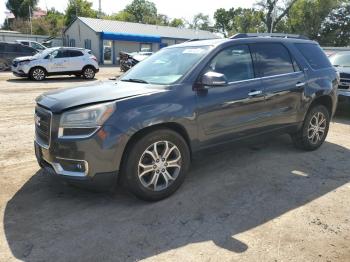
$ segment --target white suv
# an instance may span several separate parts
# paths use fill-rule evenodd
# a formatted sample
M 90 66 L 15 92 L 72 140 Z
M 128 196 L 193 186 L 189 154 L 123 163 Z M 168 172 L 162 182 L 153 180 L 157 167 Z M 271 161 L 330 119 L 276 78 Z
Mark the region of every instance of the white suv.
M 75 75 L 78 77 L 82 76 L 86 79 L 92 79 L 95 77 L 95 73 L 99 71 L 98 63 L 96 57 L 92 54 L 90 50 L 80 48 L 62 47 L 57 47 L 53 48 L 49 48 L 33 56 L 25 57 L 19 57 L 13 60 L 12 66 L 11 68 L 14 75 L 21 77 L 28 77 L 33 80 L 39 81 L 44 80 L 46 76 L 55 75 Z

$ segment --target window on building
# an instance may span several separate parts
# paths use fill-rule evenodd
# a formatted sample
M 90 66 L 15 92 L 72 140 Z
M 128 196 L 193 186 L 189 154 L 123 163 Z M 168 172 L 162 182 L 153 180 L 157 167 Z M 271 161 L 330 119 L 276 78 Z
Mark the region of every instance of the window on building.
M 316 44 L 312 44 L 306 43 L 308 44 L 295 44 L 297 48 L 305 58 L 312 68 L 317 70 L 318 69 L 327 68 L 332 66 L 329 60 L 324 52 L 320 47 L 320 46 Z
M 289 53 L 287 49 L 282 44 L 276 43 L 259 43 L 251 45 L 252 51 L 255 54 L 258 61 L 258 67 L 261 75 L 267 77 L 265 76 L 270 76 L 282 74 L 290 73 L 294 72 L 294 67 Z
M 70 47 L 75 47 L 75 39 L 70 39 L 69 44 Z
M 209 66 L 209 70 L 220 73 L 225 75 L 228 81 L 231 82 L 250 79 L 254 78 L 254 73 L 252 60 L 251 55 L 249 49 L 247 45 L 236 45 L 238 46 L 233 46 L 223 50 L 210 62 Z
M 91 40 L 89 39 L 85 39 L 84 44 L 85 48 L 87 49 L 91 49 Z
M 140 51 L 143 52 L 152 52 L 152 44 L 150 43 L 141 43 L 140 47 Z

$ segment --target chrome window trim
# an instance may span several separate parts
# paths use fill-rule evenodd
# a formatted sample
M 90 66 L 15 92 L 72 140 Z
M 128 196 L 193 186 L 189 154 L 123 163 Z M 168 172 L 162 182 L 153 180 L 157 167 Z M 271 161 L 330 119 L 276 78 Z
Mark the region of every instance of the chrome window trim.
M 249 79 L 241 80 L 230 82 L 228 82 L 228 85 L 239 83 L 242 83 L 255 80 L 255 81 L 257 80 L 261 80 L 265 79 L 278 77 L 283 76 L 292 75 L 300 73 L 303 73 L 303 71 L 297 71 L 295 72 L 287 73 L 270 76 L 262 77 L 257 77 Z

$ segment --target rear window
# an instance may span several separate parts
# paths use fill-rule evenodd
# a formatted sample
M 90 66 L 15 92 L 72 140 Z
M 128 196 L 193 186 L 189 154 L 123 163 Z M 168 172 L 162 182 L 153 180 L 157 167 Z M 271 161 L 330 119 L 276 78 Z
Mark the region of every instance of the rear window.
M 316 70 L 326 68 L 328 68 L 332 66 L 329 60 L 324 52 L 320 47 L 319 45 L 315 44 L 295 44 L 295 45 L 307 61 L 312 68 Z
M 256 44 L 252 44 L 251 47 L 253 53 L 255 53 L 257 59 L 259 71 L 262 76 L 271 76 L 292 73 L 295 71 L 289 51 L 282 44 L 276 43 L 260 43 Z

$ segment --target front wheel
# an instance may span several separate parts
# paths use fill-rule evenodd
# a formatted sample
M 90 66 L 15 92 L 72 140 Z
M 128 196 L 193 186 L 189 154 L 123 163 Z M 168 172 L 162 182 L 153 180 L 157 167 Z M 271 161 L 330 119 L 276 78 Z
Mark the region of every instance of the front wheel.
M 297 133 L 291 135 L 294 145 L 298 148 L 310 151 L 315 150 L 321 146 L 324 142 L 328 133 L 330 120 L 330 116 L 329 112 L 325 106 L 321 105 L 317 105 L 312 108 L 308 112 L 304 121 L 303 126 Z
M 93 79 L 95 76 L 95 69 L 90 66 L 88 66 L 84 68 L 82 72 L 83 77 L 86 79 Z
M 190 164 L 190 154 L 188 146 L 185 140 L 178 134 L 172 130 L 162 129 L 147 134 L 136 141 L 129 149 L 126 153 L 126 161 L 122 173 L 123 179 L 128 189 L 134 193 L 138 197 L 144 200 L 151 201 L 157 201 L 165 198 L 171 195 L 180 187 L 184 180 Z
M 46 73 L 44 69 L 40 67 L 36 67 L 32 69 L 31 68 L 29 75 L 30 79 L 37 81 L 41 81 L 45 79 L 46 77 Z

